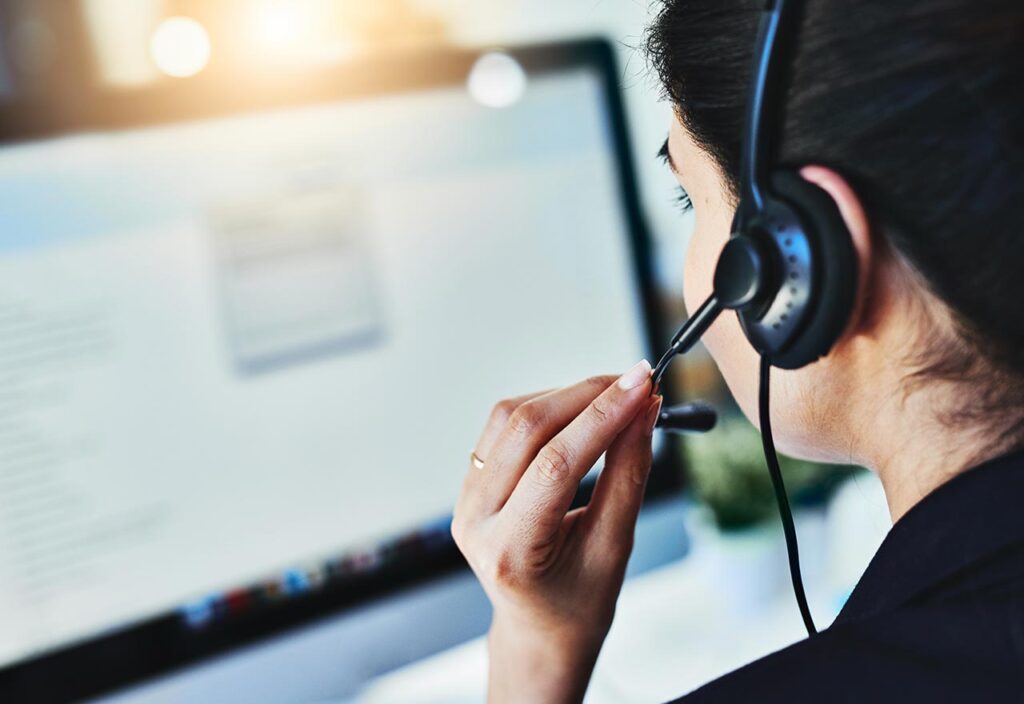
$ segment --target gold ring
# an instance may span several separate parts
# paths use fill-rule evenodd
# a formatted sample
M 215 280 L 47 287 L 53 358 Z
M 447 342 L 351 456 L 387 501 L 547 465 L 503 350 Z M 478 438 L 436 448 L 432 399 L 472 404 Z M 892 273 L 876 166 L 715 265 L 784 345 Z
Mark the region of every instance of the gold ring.
M 475 451 L 471 451 L 471 462 L 476 469 L 481 470 L 484 468 L 484 460 L 477 455 Z

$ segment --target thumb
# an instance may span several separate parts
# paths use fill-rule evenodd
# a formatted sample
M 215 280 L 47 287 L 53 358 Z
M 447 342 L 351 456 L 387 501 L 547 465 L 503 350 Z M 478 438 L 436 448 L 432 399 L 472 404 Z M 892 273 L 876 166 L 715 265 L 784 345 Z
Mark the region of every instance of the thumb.
M 594 534 L 593 541 L 598 549 L 615 552 L 624 547 L 631 550 L 635 525 L 643 498 L 652 458 L 651 439 L 650 433 L 661 407 L 662 397 L 657 395 L 648 406 L 641 410 L 613 442 L 606 453 L 606 460 L 587 510 L 588 518 Z

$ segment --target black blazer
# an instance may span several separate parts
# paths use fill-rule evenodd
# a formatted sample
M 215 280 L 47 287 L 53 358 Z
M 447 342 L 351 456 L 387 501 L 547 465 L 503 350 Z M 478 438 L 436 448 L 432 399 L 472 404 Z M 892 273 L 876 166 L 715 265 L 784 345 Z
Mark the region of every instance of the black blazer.
M 821 633 L 761 659 L 715 681 L 676 701 L 686 704 L 717 702 L 890 702 L 905 704 L 916 702 L 1024 702 L 1024 451 L 984 463 L 951 479 L 910 509 L 892 528 L 833 625 Z

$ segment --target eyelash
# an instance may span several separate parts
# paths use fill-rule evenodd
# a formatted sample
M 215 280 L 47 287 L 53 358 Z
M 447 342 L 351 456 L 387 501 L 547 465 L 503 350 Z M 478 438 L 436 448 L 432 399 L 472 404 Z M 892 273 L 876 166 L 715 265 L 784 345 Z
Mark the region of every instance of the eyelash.
M 693 209 L 693 204 L 689 195 L 681 186 L 677 186 L 675 197 L 673 199 L 684 215 Z

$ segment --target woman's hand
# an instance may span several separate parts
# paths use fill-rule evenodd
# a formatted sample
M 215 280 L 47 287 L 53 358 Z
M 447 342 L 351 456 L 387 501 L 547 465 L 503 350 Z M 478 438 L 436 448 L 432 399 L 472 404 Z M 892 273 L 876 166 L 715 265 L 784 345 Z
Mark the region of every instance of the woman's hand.
M 452 534 L 489 596 L 495 612 L 489 636 L 490 661 L 489 701 L 567 702 L 581 700 L 602 643 L 610 627 L 632 545 L 635 524 L 651 462 L 651 434 L 662 398 L 651 396 L 650 366 L 645 360 L 621 377 L 594 377 L 568 388 L 501 401 L 495 407 L 474 452 L 485 462 L 482 470 L 470 465 L 454 514 Z M 606 450 L 606 463 L 588 506 L 569 511 L 580 481 Z

